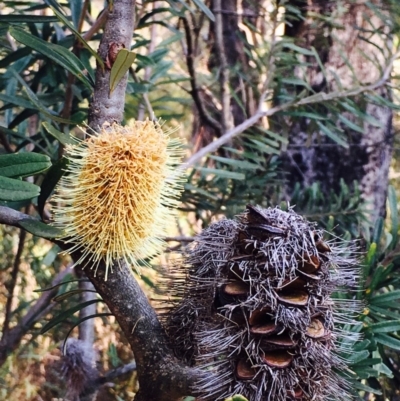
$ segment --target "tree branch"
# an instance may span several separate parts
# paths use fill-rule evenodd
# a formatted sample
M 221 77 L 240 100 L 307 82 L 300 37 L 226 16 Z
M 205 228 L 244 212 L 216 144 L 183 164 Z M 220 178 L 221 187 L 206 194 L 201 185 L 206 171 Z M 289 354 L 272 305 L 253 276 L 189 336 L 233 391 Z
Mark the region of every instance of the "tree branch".
M 194 381 L 198 376 L 197 370 L 184 366 L 175 358 L 156 314 L 132 273 L 131 268 L 122 261 L 115 261 L 112 273 L 105 282 L 105 266 L 101 264 L 97 270 L 84 269 L 85 273 L 116 318 L 134 353 L 140 388 L 134 400 L 138 401 L 173 401 L 191 393 L 190 389 Z M 110 70 L 103 71 L 98 65 L 96 73 L 96 82 L 93 99 L 90 107 L 89 126 L 96 129 L 105 122 L 120 122 L 123 116 L 126 84 L 126 79 L 120 81 L 116 89 L 110 94 Z M 125 48 L 129 48 L 133 32 L 135 1 L 119 0 L 114 0 L 112 9 L 109 10 L 109 15 L 99 49 L 100 56 L 105 60 L 109 49 L 113 43 L 123 44 Z M 78 260 L 80 255 L 73 255 L 74 260 Z
M 295 100 L 276 106 L 266 110 L 264 107 L 264 103 L 268 94 L 268 89 L 264 91 L 260 99 L 257 111 L 254 115 L 249 118 L 242 123 L 228 131 L 221 137 L 201 149 L 189 158 L 180 168 L 186 169 L 196 164 L 204 157 L 210 153 L 212 153 L 258 122 L 261 118 L 271 116 L 279 112 L 304 105 L 318 103 L 348 97 L 353 97 L 369 91 L 373 91 L 385 85 L 390 77 L 394 62 L 400 55 L 398 51 L 390 60 L 380 79 L 373 83 L 342 91 L 335 91 L 330 93 L 320 92 L 320 93 L 305 97 L 299 100 Z
M 12 270 L 9 283 L 7 286 L 8 293 L 7 295 L 7 299 L 5 307 L 5 315 L 3 325 L 3 337 L 9 330 L 9 326 L 11 318 L 12 308 L 12 303 L 14 296 L 14 292 L 19 270 L 21 259 L 22 253 L 24 249 L 25 242 L 26 236 L 26 231 L 21 229 L 19 237 L 19 241 L 17 251 L 15 256 Z
M 199 378 L 199 372 L 194 368 L 190 368 L 185 366 L 173 356 L 173 353 L 169 346 L 168 341 L 155 312 L 133 275 L 130 268 L 123 261 L 115 262 L 112 273 L 105 282 L 105 268 L 103 264 L 96 270 L 85 269 L 86 274 L 106 303 L 110 310 L 114 314 L 134 353 L 140 385 L 140 389 L 134 401 L 172 401 L 191 394 L 191 388 L 195 380 Z
M 221 114 L 222 120 L 222 129 L 224 133 L 234 126 L 232 113 L 231 112 L 231 101 L 229 83 L 229 68 L 225 52 L 225 48 L 223 30 L 223 21 L 221 11 L 221 0 L 214 0 L 215 30 L 215 43 L 220 66 L 220 78 L 219 76 L 222 110 Z
M 10 208 L 4 206 L 0 206 L 0 224 L 5 224 L 11 226 L 17 227 L 18 228 L 22 228 L 19 223 L 23 220 L 39 220 L 34 217 L 29 215 Z
M 55 305 L 51 300 L 58 292 L 58 287 L 51 290 L 44 292 L 32 307 L 28 311 L 15 327 L 8 331 L 3 333 L 0 343 L 0 367 L 5 362 L 9 354 L 10 354 L 17 348 L 21 341 L 23 336 L 33 327 L 35 323 L 48 313 Z M 65 276 L 73 271 L 71 267 L 68 267 L 59 273 L 52 282 L 52 286 L 59 284 L 65 277 Z
M 222 127 L 220 123 L 212 117 L 209 114 L 206 109 L 200 96 L 199 89 L 197 83 L 196 74 L 194 64 L 194 53 L 191 32 L 190 28 L 189 23 L 186 18 L 182 17 L 181 20 L 183 23 L 187 43 L 186 58 L 186 62 L 190 78 L 191 90 L 191 94 L 197 108 L 199 115 L 203 122 L 212 128 L 218 133 L 222 133 Z
M 89 116 L 89 126 L 95 130 L 99 129 L 105 122 L 120 122 L 123 117 L 125 98 L 125 94 L 127 79 L 127 73 L 110 95 L 110 69 L 102 69 L 98 64 L 96 72 L 96 78 L 94 94 L 90 107 Z M 125 48 L 130 49 L 131 41 L 133 33 L 135 0 L 115 0 L 109 4 L 108 18 L 105 26 L 105 30 L 100 44 L 98 52 L 101 58 L 105 61 L 109 52 L 110 46 L 117 45 Z

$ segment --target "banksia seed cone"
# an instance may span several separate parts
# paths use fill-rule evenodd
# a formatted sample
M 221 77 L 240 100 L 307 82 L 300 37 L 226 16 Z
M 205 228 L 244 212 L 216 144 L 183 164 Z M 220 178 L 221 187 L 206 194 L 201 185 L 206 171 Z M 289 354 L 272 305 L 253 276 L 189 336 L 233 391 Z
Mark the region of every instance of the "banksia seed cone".
M 349 286 L 354 288 L 357 283 L 357 271 L 354 258 L 343 256 L 354 251 L 330 245 L 323 241 L 321 231 L 291 210 L 284 212 L 277 208 L 265 209 L 248 206 L 246 212 L 234 220 L 223 220 L 213 224 L 200 235 L 185 257 L 185 278 L 177 276 L 173 282 L 172 299 L 180 299 L 163 317 L 166 329 L 177 354 L 190 364 L 203 370 L 207 378 L 198 381 L 194 393 L 200 395 L 199 400 L 221 400 L 238 393 L 253 401 L 305 401 L 346 400 L 351 398 L 346 391 L 346 383 L 335 371 L 345 369 L 346 363 L 339 353 L 345 354 L 357 337 L 337 325 L 350 322 L 359 305 L 354 301 L 339 301 L 331 298 L 332 292 Z
M 136 121 L 132 125 L 123 127 L 117 124 L 103 126 L 101 132 L 75 145 L 66 147 L 69 163 L 66 173 L 60 181 L 54 199 L 57 203 L 54 209 L 54 224 L 64 230 L 64 241 L 72 244 L 69 252 L 79 251 L 83 254 L 77 263 L 90 263 L 96 267 L 103 259 L 106 265 L 107 273 L 114 260 L 124 259 L 127 263 L 138 267 L 138 261 L 156 254 L 163 244 L 161 237 L 165 236 L 165 232 L 173 217 L 181 189 L 180 183 L 182 174 L 177 173 L 176 166 L 180 161 L 183 152 L 179 149 L 179 141 L 170 139 L 169 132 L 163 132 L 159 124 L 149 121 Z

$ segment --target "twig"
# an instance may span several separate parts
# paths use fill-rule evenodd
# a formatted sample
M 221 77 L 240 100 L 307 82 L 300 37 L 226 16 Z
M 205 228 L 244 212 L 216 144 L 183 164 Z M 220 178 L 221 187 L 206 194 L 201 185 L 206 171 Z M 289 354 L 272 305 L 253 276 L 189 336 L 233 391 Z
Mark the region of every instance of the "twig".
M 5 136 L 4 132 L 0 132 L 0 141 L 4 148 L 8 153 L 13 153 L 14 151 L 14 150 L 8 141 L 6 135 Z
M 192 242 L 194 241 L 194 237 L 177 236 L 175 237 L 166 237 L 165 236 L 164 241 L 169 242 Z
M 100 387 L 102 385 L 106 383 L 114 380 L 124 375 L 129 374 L 136 370 L 137 369 L 136 362 L 132 362 L 130 363 L 129 363 L 106 372 L 104 376 L 101 376 L 97 378 L 93 381 L 88 383 L 87 387 L 94 388 Z
M 7 332 L 3 334 L 0 343 L 0 367 L 5 362 L 9 354 L 11 354 L 19 345 L 23 336 L 33 327 L 35 323 L 44 316 L 54 307 L 55 303 L 51 303 L 51 299 L 57 294 L 59 288 L 57 287 L 51 290 L 44 292 L 36 302 L 21 319 L 17 325 Z M 65 277 L 65 276 L 73 271 L 71 267 L 68 267 L 59 273 L 52 282 L 52 286 L 59 284 Z
M 26 231 L 21 229 L 19 237 L 19 241 L 17 251 L 15 256 L 9 284 L 7 289 L 8 289 L 7 299 L 5 307 L 5 314 L 3 326 L 3 337 L 9 330 L 9 326 L 11 318 L 11 314 L 12 304 L 14 296 L 14 291 L 17 280 L 21 259 L 22 253 L 24 249 L 25 242 L 26 236 Z
M 199 89 L 197 85 L 196 74 L 194 64 L 194 56 L 192 39 L 191 34 L 191 30 L 188 22 L 186 18 L 182 17 L 181 16 L 180 20 L 183 24 L 187 43 L 186 60 L 187 65 L 190 78 L 191 90 L 190 92 L 192 96 L 198 111 L 200 117 L 203 122 L 211 127 L 219 134 L 221 134 L 223 129 L 220 123 L 212 117 L 210 116 L 205 107 L 199 93 Z
M 22 220 L 28 220 L 26 219 L 37 221 L 39 220 L 29 215 L 4 206 L 0 206 L 0 224 L 4 224 L 16 227 L 21 228 L 23 227 L 19 225 Z
M 146 108 L 152 120 L 155 121 L 155 115 L 148 97 L 148 93 L 144 92 L 142 95 L 142 99 L 145 104 L 145 108 L 142 101 L 139 105 L 138 116 L 138 120 L 140 121 L 144 120 L 144 112 Z M 150 29 L 150 42 L 147 51 L 148 56 L 155 50 L 157 35 L 157 24 L 153 23 Z M 149 81 L 151 74 L 152 69 L 150 65 L 147 65 L 144 70 L 144 75 L 143 77 L 144 81 Z M 139 82 L 139 81 L 132 67 L 130 70 L 135 82 Z M 160 6 L 157 1 L 154 1 L 153 6 L 153 13 Z M 153 22 L 155 21 L 155 16 L 152 17 Z
M 104 24 L 108 17 L 108 9 L 106 8 L 100 13 L 98 17 L 94 23 L 84 35 L 83 33 L 83 38 L 87 41 L 91 40 L 95 33 L 97 33 L 99 30 Z
M 222 124 L 222 133 L 226 132 L 234 126 L 232 113 L 231 112 L 231 102 L 229 82 L 229 69 L 225 52 L 224 38 L 223 33 L 223 23 L 221 11 L 221 0 L 214 0 L 215 30 L 215 39 L 216 51 L 220 66 L 220 74 L 219 74 L 222 110 L 221 114 Z
M 154 121 L 156 120 L 156 117 L 153 109 L 151 104 L 147 93 L 143 93 L 142 97 L 145 104 L 151 120 Z M 130 66 L 129 71 L 132 77 L 136 83 L 140 83 L 140 81 L 132 67 L 131 68 Z M 143 118 L 139 115 L 138 118 L 140 120 Z
M 400 52 L 397 52 L 390 60 L 380 79 L 373 83 L 368 85 L 361 86 L 344 91 L 336 91 L 329 93 L 323 92 L 306 97 L 297 101 L 295 100 L 271 108 L 267 110 L 264 109 L 264 103 L 269 91 L 267 90 L 263 93 L 260 99 L 258 109 L 255 114 L 239 125 L 230 130 L 213 142 L 201 149 L 189 158 L 180 168 L 186 169 L 196 164 L 204 157 L 210 153 L 214 152 L 220 147 L 227 143 L 240 134 L 258 122 L 261 118 L 273 115 L 277 113 L 288 109 L 292 107 L 298 107 L 303 105 L 312 104 L 334 100 L 346 97 L 353 97 L 365 92 L 373 91 L 380 87 L 384 86 L 390 77 L 394 61 L 400 56 Z

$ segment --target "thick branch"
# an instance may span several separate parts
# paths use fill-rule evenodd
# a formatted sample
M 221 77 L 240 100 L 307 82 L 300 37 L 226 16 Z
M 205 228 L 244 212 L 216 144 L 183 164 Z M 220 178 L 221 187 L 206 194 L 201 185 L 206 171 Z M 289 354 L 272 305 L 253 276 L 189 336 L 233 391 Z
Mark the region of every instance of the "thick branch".
M 197 370 L 183 365 L 173 355 L 164 332 L 154 310 L 133 275 L 130 268 L 121 260 L 119 265 L 115 264 L 112 273 L 105 282 L 105 267 L 100 265 L 97 272 L 85 268 L 85 272 L 116 318 L 134 352 L 140 386 L 139 392 L 134 400 L 173 401 L 190 394 L 192 385 L 198 376 Z
M 92 101 L 90 106 L 89 121 L 90 127 L 96 130 L 103 125 L 104 122 L 121 122 L 123 116 L 127 75 L 122 79 L 110 95 L 110 70 L 106 68 L 104 70 L 98 66 L 96 73 L 95 89 Z M 131 41 L 133 33 L 135 0 L 115 0 L 114 2 L 110 2 L 108 16 L 103 37 L 102 38 L 98 52 L 101 58 L 105 61 L 109 53 L 110 48 L 114 45 L 130 49 Z

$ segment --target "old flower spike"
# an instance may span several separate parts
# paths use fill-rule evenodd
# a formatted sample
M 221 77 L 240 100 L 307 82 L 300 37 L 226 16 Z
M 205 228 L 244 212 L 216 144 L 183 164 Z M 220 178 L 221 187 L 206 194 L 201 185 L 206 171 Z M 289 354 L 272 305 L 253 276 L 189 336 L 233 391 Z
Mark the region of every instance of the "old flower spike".
M 89 135 L 86 140 L 67 147 L 68 167 L 56 190 L 54 212 L 54 224 L 65 231 L 62 239 L 71 244 L 69 252 L 82 252 L 77 263 L 88 264 L 97 269 L 102 260 L 105 264 L 107 280 L 108 271 L 116 260 L 122 260 L 138 268 L 140 261 L 156 254 L 160 251 L 167 228 L 174 216 L 182 186 L 182 174 L 177 171 L 176 167 L 180 162 L 182 155 L 179 141 L 170 137 L 171 131 L 164 132 L 159 122 L 145 121 L 136 121 L 132 124 L 124 127 L 117 124 L 105 124 L 97 135 Z

